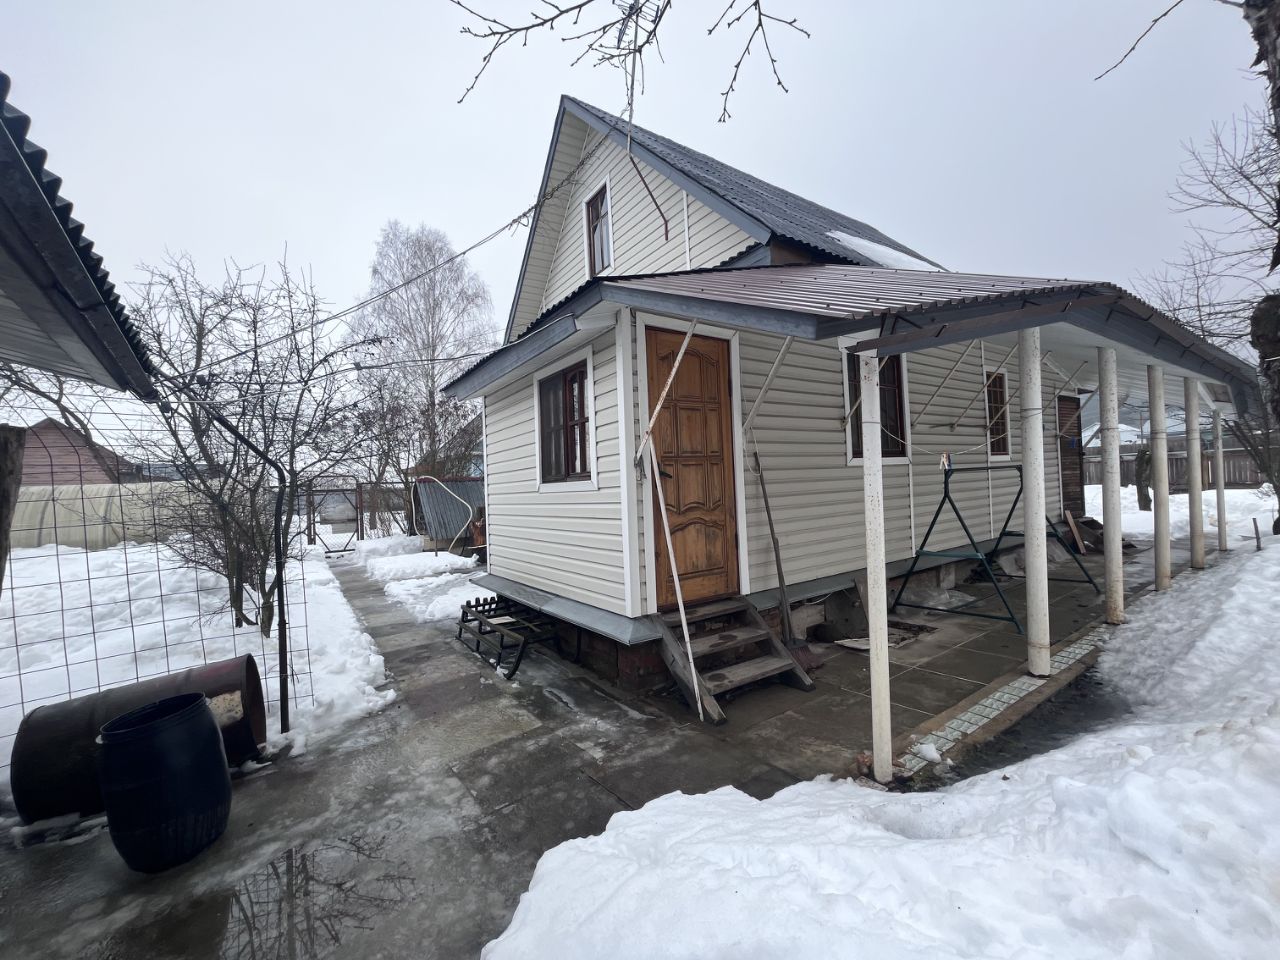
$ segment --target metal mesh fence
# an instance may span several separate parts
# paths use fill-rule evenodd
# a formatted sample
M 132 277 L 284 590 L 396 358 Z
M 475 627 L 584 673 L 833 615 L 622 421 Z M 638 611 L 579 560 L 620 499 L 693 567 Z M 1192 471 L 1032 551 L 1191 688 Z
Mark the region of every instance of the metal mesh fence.
M 153 411 L 126 398 L 95 400 L 90 409 L 73 417 L 53 415 L 44 403 L 0 399 L 0 423 L 26 426 L 21 479 L 0 592 L 0 767 L 6 766 L 22 716 L 41 705 L 248 653 L 257 660 L 273 729 L 278 729 L 281 668 L 287 671 L 291 707 L 309 703 L 313 696 L 307 623 L 303 518 L 290 524 L 286 577 L 288 656 L 280 663 L 272 589 L 274 551 L 235 543 L 207 491 L 216 485 L 232 509 L 254 513 L 273 509 L 275 486 L 246 491 L 212 465 L 163 458 L 174 442 Z

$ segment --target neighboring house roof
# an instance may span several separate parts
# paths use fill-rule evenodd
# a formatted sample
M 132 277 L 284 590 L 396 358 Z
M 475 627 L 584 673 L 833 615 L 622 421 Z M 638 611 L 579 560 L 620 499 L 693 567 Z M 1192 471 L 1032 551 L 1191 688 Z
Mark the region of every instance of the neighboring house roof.
M 600 276 L 522 338 L 489 355 L 444 388 L 451 396 L 470 397 L 513 374 L 578 333 L 590 336 L 593 326 L 583 318 L 602 302 L 663 314 L 692 318 L 818 341 L 868 331 L 884 339 L 865 343 L 890 353 L 1007 334 L 1033 326 L 1063 324 L 1078 328 L 1080 343 L 1115 341 L 1205 379 L 1228 383 L 1238 409 L 1248 409 L 1258 403 L 1256 372 L 1250 365 L 1197 336 L 1172 319 L 1113 283 L 873 268 L 835 264 L 808 264 L 681 272 L 633 277 Z
M 0 359 L 136 393 L 145 400 L 156 397 L 149 358 L 93 245 L 84 235 L 84 226 L 71 216 L 72 203 L 60 195 L 62 180 L 46 168 L 47 151 L 27 139 L 31 119 L 7 102 L 10 78 L 0 71 Z
M 809 250 L 820 258 L 858 265 L 910 268 L 942 268 L 933 261 L 864 222 L 846 216 L 577 99 L 562 96 L 539 193 L 543 197 L 556 183 L 570 175 L 592 131 L 603 134 L 683 189 L 762 244 L 779 237 Z M 510 341 L 516 331 L 518 312 L 529 319 L 537 313 L 543 291 L 524 284 L 529 271 L 550 268 L 548 250 L 554 250 L 556 235 L 562 229 L 567 191 L 559 191 L 535 209 L 505 336 Z M 576 118 L 581 124 L 571 127 L 565 119 Z
M 415 484 L 418 513 L 417 521 L 425 537 L 438 541 L 449 541 L 463 531 L 474 515 L 484 504 L 484 479 L 480 477 L 470 478 L 450 478 L 437 481 L 429 478 L 419 479 Z
M 23 486 L 104 483 L 115 484 L 133 482 L 142 478 L 144 470 L 68 425 L 48 417 L 26 431 L 21 482 Z

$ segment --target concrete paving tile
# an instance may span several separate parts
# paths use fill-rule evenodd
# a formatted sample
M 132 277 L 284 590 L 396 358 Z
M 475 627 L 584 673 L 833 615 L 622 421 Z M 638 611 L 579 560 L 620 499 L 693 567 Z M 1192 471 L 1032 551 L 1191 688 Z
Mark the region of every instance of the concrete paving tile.
M 989 683 L 1004 674 L 1019 667 L 1021 661 L 976 650 L 960 647 L 933 658 L 923 664 L 922 669 L 983 684 Z
M 901 673 L 890 680 L 890 695 L 892 702 L 931 715 L 939 713 L 983 689 L 981 683 L 920 668 Z

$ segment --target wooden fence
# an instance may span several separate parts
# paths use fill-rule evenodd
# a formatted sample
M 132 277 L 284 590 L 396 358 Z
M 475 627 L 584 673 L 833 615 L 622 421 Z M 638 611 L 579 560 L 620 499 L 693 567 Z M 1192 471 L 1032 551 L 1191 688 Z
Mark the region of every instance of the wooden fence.
M 1243 489 L 1259 487 L 1265 480 L 1246 450 L 1224 450 L 1224 474 L 1226 487 Z M 1169 452 L 1169 479 L 1171 491 L 1184 492 L 1187 488 L 1187 454 L 1183 452 Z M 1101 452 L 1094 449 L 1086 452 L 1084 459 L 1085 483 L 1091 485 L 1100 485 L 1102 481 Z M 1121 485 L 1129 485 L 1136 483 L 1135 458 L 1138 448 L 1125 445 L 1121 451 Z M 1201 472 L 1203 489 L 1211 489 L 1216 482 L 1212 472 L 1213 456 L 1209 453 L 1202 456 Z

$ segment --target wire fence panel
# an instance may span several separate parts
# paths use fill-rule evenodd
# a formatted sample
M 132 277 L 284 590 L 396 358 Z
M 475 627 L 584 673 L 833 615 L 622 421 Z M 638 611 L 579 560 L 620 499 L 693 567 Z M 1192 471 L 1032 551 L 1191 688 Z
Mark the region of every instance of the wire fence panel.
M 6 767 L 21 718 L 38 706 L 250 653 L 257 662 L 270 715 L 279 718 L 281 669 L 272 589 L 274 548 L 254 553 L 225 532 L 208 492 L 219 468 L 208 464 L 199 477 L 175 463 L 154 458 L 172 440 L 145 408 L 126 399 L 99 401 L 79 429 L 51 417 L 42 405 L 24 405 L 7 398 L 0 405 L 0 422 L 26 426 L 22 475 L 0 592 L 0 767 Z M 286 578 L 288 653 L 289 705 L 309 704 L 313 697 L 306 611 L 304 533 L 301 518 L 290 530 Z M 271 509 L 276 487 L 263 488 L 248 504 L 252 509 Z M 241 491 L 223 482 L 224 501 L 233 510 L 245 506 Z

